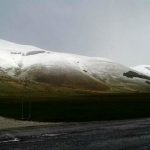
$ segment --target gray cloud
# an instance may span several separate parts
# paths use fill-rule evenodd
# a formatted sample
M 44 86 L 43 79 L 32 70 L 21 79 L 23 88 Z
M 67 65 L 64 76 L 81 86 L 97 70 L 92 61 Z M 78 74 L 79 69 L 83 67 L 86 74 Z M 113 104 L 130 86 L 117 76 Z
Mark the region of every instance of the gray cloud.
M 76 0 L 14 0 L 12 1 L 8 0 L 0 1 L 0 38 L 23 44 L 29 44 L 54 51 L 66 52 L 92 56 L 106 57 L 127 65 L 150 64 L 150 16 L 149 18 L 150 10 L 150 1 L 146 0 Z

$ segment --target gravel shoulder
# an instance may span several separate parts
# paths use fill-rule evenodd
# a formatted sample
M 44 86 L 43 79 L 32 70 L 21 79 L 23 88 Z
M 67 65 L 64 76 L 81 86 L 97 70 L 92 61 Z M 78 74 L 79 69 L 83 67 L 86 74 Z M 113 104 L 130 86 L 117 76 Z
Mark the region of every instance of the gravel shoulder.
M 46 125 L 50 125 L 59 124 L 57 123 L 43 122 L 29 121 L 18 120 L 2 117 L 0 117 L 0 130 L 4 129 L 15 128 L 26 127 L 37 126 Z

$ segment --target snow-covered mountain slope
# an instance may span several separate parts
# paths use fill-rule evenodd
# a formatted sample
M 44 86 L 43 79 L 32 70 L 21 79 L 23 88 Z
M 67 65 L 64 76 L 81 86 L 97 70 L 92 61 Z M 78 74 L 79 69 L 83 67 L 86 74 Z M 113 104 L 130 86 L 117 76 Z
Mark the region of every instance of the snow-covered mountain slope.
M 16 43 L 8 42 L 0 39 L 0 72 L 2 76 L 6 75 L 16 79 L 22 80 L 33 81 L 38 83 L 49 84 L 49 85 L 77 89 L 108 92 L 131 92 L 150 91 L 149 77 L 135 71 L 134 70 L 112 61 L 108 59 L 96 57 L 89 57 L 71 54 L 63 53 L 59 53 L 41 49 L 32 46 L 15 44 Z
M 131 68 L 139 72 L 146 74 L 148 76 L 150 76 L 150 65 L 141 65 L 137 66 Z

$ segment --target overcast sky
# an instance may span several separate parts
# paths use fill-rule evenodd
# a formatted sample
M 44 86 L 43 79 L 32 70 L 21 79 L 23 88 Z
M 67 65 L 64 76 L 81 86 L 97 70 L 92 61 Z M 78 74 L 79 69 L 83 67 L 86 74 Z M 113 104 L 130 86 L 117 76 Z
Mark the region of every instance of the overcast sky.
M 150 64 L 150 0 L 0 0 L 0 38 L 6 40 L 22 44 L 28 44 L 37 46 L 42 48 L 60 52 L 66 52 L 91 56 L 96 56 L 110 58 L 123 64 L 132 66 L 142 64 Z

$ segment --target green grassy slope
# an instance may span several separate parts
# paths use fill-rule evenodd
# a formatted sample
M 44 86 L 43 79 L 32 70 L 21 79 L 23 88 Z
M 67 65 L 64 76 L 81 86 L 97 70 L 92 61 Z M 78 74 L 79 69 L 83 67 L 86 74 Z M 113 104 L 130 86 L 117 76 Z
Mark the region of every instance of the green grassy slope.
M 107 93 L 105 92 L 101 93 L 97 91 L 79 89 L 75 89 L 66 87 L 58 87 L 60 86 L 53 87 L 49 84 L 45 84 L 20 80 L 21 81 L 5 77 L 1 77 L 0 84 L 0 115 L 2 116 L 20 119 L 24 118 L 28 120 L 51 121 L 81 121 L 98 120 L 121 119 L 139 117 L 150 117 L 150 93 Z

